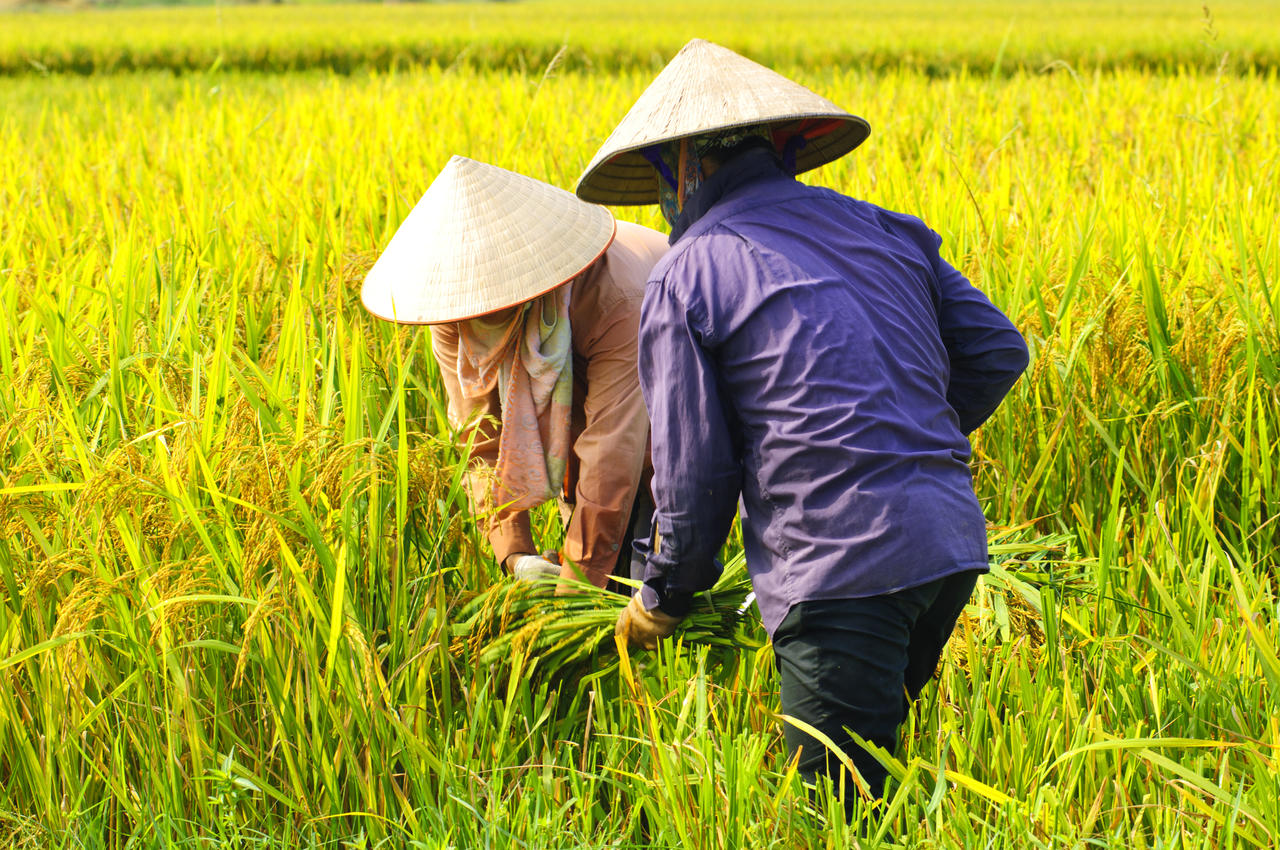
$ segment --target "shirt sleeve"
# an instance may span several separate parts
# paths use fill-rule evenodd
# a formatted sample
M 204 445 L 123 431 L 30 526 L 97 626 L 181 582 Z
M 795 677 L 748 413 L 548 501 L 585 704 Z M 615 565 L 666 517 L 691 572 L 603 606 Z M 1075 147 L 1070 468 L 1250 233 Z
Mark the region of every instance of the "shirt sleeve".
M 716 556 L 730 529 L 742 487 L 740 444 L 729 424 L 735 419 L 722 396 L 712 357 L 687 309 L 661 286 L 651 285 L 643 307 L 640 329 L 640 381 L 651 419 L 655 502 L 654 537 L 637 543 L 637 553 L 646 558 L 643 598 L 646 607 L 660 606 L 665 612 L 679 617 L 687 611 L 692 593 L 712 587 L 722 571 Z
M 431 326 L 432 346 L 447 396 L 450 421 L 462 440 L 471 440 L 471 467 L 466 480 L 474 511 L 486 516 L 486 534 L 496 559 L 501 565 L 510 554 L 536 554 L 528 511 L 492 511 L 489 502 L 490 476 L 497 462 L 500 428 L 501 407 L 496 390 L 484 398 L 468 398 L 463 393 L 457 376 L 458 332 L 455 324 Z
M 950 370 L 947 400 L 958 416 L 961 431 L 968 436 L 990 417 L 1029 363 L 1028 349 L 1022 336 L 1010 320 L 960 272 L 940 256 L 941 237 L 916 217 L 903 214 L 886 213 L 896 229 L 904 228 L 930 261 L 938 285 L 937 302 L 940 335 L 948 355 Z
M 962 432 L 968 436 L 990 417 L 1028 365 L 1029 355 L 1025 340 L 1010 320 L 960 272 L 940 257 L 936 245 L 931 255 L 941 292 L 939 319 L 941 336 L 949 357 L 951 371 L 946 398 L 957 414 Z M 941 241 L 937 234 L 932 234 L 939 246 Z
M 640 297 L 620 299 L 603 313 L 593 326 L 583 354 L 587 362 L 587 387 L 584 406 L 585 426 L 573 445 L 579 462 L 573 512 L 566 530 L 564 556 L 581 567 L 587 579 L 603 587 L 618 560 L 620 542 L 625 538 L 634 500 L 643 477 L 649 434 L 649 422 L 637 375 L 637 335 L 640 318 Z

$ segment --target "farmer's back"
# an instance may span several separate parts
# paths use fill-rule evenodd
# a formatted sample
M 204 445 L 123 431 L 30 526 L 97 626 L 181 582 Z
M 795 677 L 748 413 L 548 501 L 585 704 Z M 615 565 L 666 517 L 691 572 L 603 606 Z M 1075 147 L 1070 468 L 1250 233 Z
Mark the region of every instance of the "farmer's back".
M 940 328 L 940 313 L 990 311 L 991 333 L 1003 332 L 1008 320 L 937 255 L 938 238 L 918 220 L 795 181 L 775 169 L 733 187 L 695 223 L 654 270 L 646 298 L 645 312 L 683 308 L 721 383 L 720 399 L 732 434 L 741 434 L 743 534 L 766 629 L 772 632 L 791 605 L 800 600 L 852 598 L 880 594 L 986 564 L 985 522 L 970 484 L 968 431 L 976 412 L 948 402 L 951 359 Z M 1010 368 L 1014 377 L 1026 362 L 1023 348 Z M 980 326 L 964 328 L 964 334 L 985 333 Z

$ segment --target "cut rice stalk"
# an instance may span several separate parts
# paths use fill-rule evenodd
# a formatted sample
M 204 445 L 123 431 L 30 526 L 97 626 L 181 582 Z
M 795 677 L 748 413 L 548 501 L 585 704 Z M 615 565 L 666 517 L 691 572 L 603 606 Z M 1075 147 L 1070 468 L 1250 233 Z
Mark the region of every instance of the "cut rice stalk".
M 453 628 L 452 650 L 487 665 L 522 655 L 537 655 L 546 669 L 555 669 L 591 656 L 602 644 L 609 647 L 618 616 L 629 600 L 625 596 L 585 583 L 551 578 L 535 582 L 508 580 L 493 586 L 465 603 Z M 764 642 L 750 625 L 759 621 L 744 555 L 740 553 L 727 563 L 713 589 L 696 595 L 689 615 L 682 621 L 673 637 L 687 644 L 726 648 L 759 648 Z M 993 583 L 1000 586 L 1014 585 L 1026 589 L 1026 580 L 1052 574 L 1035 568 L 1050 568 L 1062 554 L 1065 542 L 1061 535 L 1025 540 L 1016 539 L 1023 528 L 993 530 L 990 545 Z M 568 586 L 574 592 L 556 596 L 556 589 Z M 1016 576 L 1004 568 L 1024 568 Z
M 628 597 L 586 583 L 549 579 L 537 582 L 505 581 L 476 596 L 463 607 L 459 621 L 453 627 L 452 649 L 487 664 L 514 657 L 516 653 L 537 655 L 549 670 L 590 656 L 602 644 L 609 645 L 619 615 L 628 602 Z M 756 648 L 762 643 L 749 634 L 747 618 L 756 616 L 747 599 L 752 590 L 742 554 L 730 560 L 713 589 L 696 595 L 691 611 L 678 628 L 675 637 L 687 643 L 723 647 Z M 574 592 L 555 596 L 555 588 L 567 586 Z

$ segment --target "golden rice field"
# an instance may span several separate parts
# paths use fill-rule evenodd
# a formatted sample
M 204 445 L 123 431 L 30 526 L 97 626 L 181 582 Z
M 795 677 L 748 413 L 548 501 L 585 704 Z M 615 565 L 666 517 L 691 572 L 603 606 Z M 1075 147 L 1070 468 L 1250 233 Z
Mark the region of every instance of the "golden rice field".
M 608 73 L 624 70 L 657 71 L 691 36 L 712 39 L 765 63 L 887 71 L 907 69 L 936 76 L 966 69 L 979 75 L 1066 65 L 1077 70 L 1142 68 L 1164 72 L 1212 71 L 1222 64 L 1234 70 L 1272 71 L 1280 66 L 1276 0 L 1221 0 L 1209 3 L 1162 0 L 1050 0 L 972 0 L 958 5 L 932 0 L 795 0 L 783 3 L 730 0 L 705 0 L 693 7 L 679 0 L 653 0 L 640 4 L 613 0 L 531 0 L 524 2 L 395 3 L 388 5 L 239 6 L 216 4 L 174 12 L 160 7 L 78 13 L 22 12 L 8 17 L 12 24 L 0 29 L 0 73 L 87 73 L 132 70 L 205 70 L 212 67 L 268 72 L 322 68 L 344 73 L 408 68 L 425 64 L 538 72 L 554 60 L 569 69 Z
M 579 847 L 1270 848 L 1280 843 L 1280 180 L 1280 4 L 1124 4 L 712 2 L 705 31 L 665 1 L 625 15 L 620 4 L 549 3 L 8 13 L 0 23 L 0 847 Z M 943 235 L 945 251 L 1016 320 L 1031 345 L 1034 365 L 975 441 L 976 485 L 992 525 L 993 561 L 931 685 L 903 728 L 886 803 L 845 825 L 829 793 L 809 794 L 785 758 L 771 649 L 686 643 L 621 659 L 608 641 L 583 662 L 470 628 L 474 597 L 502 580 L 472 526 L 425 333 L 373 321 L 358 303 L 362 274 L 449 155 L 463 153 L 567 187 L 662 62 L 692 35 L 719 37 L 869 119 L 873 135 L 859 151 L 804 178 L 923 218 Z M 556 628 L 601 622 L 586 598 Z M 619 216 L 659 227 L 656 209 L 617 209 Z M 548 511 L 539 532 L 554 546 L 559 521 Z

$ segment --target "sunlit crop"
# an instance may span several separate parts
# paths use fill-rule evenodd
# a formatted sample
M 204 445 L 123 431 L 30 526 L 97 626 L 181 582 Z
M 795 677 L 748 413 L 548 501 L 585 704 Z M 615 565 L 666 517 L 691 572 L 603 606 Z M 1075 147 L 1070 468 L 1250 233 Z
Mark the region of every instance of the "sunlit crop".
M 880 818 L 846 829 L 826 793 L 811 797 L 786 762 L 771 651 L 749 619 L 739 649 L 698 637 L 662 653 L 619 656 L 609 640 L 587 661 L 540 656 L 536 643 L 510 639 L 487 652 L 474 598 L 503 579 L 472 525 L 425 331 L 382 324 L 360 308 L 358 287 L 381 247 L 451 153 L 465 154 L 569 188 L 610 129 L 694 24 L 686 20 L 591 27 L 534 5 L 445 7 L 438 38 L 529 56 L 577 55 L 576 63 L 462 62 L 335 74 L 310 59 L 303 74 L 200 55 L 194 71 L 0 77 L 0 846 L 264 846 L 575 847 L 842 847 L 891 841 L 907 847 L 1274 847 L 1280 840 L 1280 596 L 1276 568 L 1280 507 L 1280 79 L 1223 55 L 1246 43 L 1258 56 L 1280 56 L 1280 17 L 1218 7 L 1180 11 L 1169 65 L 1122 57 L 1158 55 L 1148 27 L 1099 32 L 1109 60 L 1094 69 L 1044 62 L 1001 24 L 970 49 L 881 8 L 868 43 L 932 44 L 943 65 L 841 62 L 839 46 L 862 43 L 852 20 L 828 38 L 819 11 L 740 3 L 744 24 L 735 41 L 728 7 L 714 7 L 723 38 L 870 120 L 873 136 L 853 155 L 802 178 L 923 218 L 942 234 L 945 253 L 1015 319 L 1032 348 L 1033 367 L 975 440 L 975 483 L 990 522 L 994 564 L 904 732 Z M 219 19 L 246 32 L 222 43 L 231 58 L 278 38 L 302 51 L 334 44 L 359 55 L 362 29 L 343 41 L 319 25 L 336 12 L 296 8 L 120 12 L 131 28 L 87 36 L 80 15 L 3 16 L 41 33 L 63 20 L 68 44 L 175 55 L 218 30 L 160 40 L 163 27 Z M 541 10 L 538 27 L 504 36 L 489 22 Z M 402 6 L 370 14 L 427 21 L 434 7 Z M 655 208 L 617 209 L 619 216 L 660 227 Z M 1046 14 L 976 3 L 1001 20 Z M 308 37 L 289 41 L 268 20 L 293 20 Z M 559 521 L 547 511 L 538 531 L 554 546 Z M 4 29 L 0 64 L 24 55 Z M 601 618 L 588 610 L 582 633 L 599 633 Z

